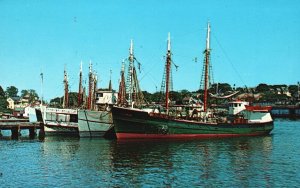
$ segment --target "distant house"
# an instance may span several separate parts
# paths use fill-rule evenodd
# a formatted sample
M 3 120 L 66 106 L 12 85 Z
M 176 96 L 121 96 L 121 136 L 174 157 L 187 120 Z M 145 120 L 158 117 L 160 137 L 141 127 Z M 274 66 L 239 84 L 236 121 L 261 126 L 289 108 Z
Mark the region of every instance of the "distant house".
M 8 104 L 7 108 L 9 109 L 22 108 L 26 108 L 24 107 L 28 106 L 29 102 L 28 96 L 27 98 L 26 96 L 22 98 L 20 97 L 9 97 L 7 100 Z
M 13 109 L 20 104 L 20 97 L 11 97 L 7 98 L 8 105 L 7 108 L 9 109 Z
M 262 98 L 262 94 L 258 93 L 259 94 L 245 93 L 241 93 L 243 94 L 239 94 L 237 97 L 237 99 L 242 100 L 250 101 L 249 100 L 249 99 L 252 100 L 250 99 L 254 100 L 258 100 Z

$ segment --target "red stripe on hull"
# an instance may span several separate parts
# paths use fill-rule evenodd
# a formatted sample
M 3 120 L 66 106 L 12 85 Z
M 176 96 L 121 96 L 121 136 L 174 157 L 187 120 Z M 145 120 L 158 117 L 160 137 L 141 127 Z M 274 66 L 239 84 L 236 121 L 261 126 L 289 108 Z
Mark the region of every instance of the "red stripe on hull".
M 222 138 L 231 137 L 250 136 L 255 136 L 264 135 L 268 133 L 266 132 L 262 132 L 258 133 L 240 134 L 165 134 L 167 135 L 159 134 L 144 134 L 126 133 L 116 133 L 117 139 L 180 139 L 197 138 L 201 139 L 202 138 Z

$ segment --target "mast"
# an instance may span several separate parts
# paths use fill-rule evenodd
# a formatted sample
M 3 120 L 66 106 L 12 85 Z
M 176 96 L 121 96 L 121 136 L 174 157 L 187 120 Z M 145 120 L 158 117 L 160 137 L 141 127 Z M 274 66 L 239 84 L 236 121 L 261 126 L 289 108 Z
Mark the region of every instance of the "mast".
M 133 45 L 133 41 L 131 38 L 130 45 L 129 54 L 129 56 L 128 60 L 129 58 L 128 77 L 127 81 L 128 87 L 128 92 L 127 90 L 128 96 L 128 102 L 131 106 L 133 101 L 132 99 L 133 97 L 133 76 L 134 62 Z
M 96 109 L 95 108 L 95 95 L 97 88 L 97 81 L 98 79 L 96 73 L 93 73 L 92 66 L 92 64 L 90 60 L 89 71 L 89 80 L 88 87 L 89 85 L 88 92 L 88 98 L 87 109 L 92 110 Z
M 93 82 L 92 80 L 93 86 L 92 92 L 91 105 L 91 109 L 94 110 L 95 110 L 95 99 L 97 88 L 98 77 L 96 73 L 94 73 L 93 76 Z
M 168 33 L 167 49 L 166 62 L 166 97 L 165 104 L 167 112 L 168 112 L 169 104 L 169 92 L 170 74 L 171 58 L 171 48 L 170 33 Z
M 68 79 L 66 69 L 65 67 L 64 72 L 64 82 L 63 80 L 64 84 L 64 97 L 63 104 L 63 108 L 68 108 L 69 104 L 69 100 L 68 85 Z
M 210 51 L 210 25 L 208 22 L 207 29 L 207 33 L 206 44 L 206 48 L 204 52 L 205 56 L 205 68 L 204 85 L 204 112 L 208 111 L 207 110 L 208 97 L 209 77 L 209 67 Z
M 125 63 L 123 60 L 122 65 L 122 66 L 120 74 L 121 79 L 119 85 L 118 100 L 117 104 L 118 102 L 118 106 L 119 105 L 121 106 L 126 105 L 126 93 L 125 78 L 124 74 L 125 70 Z
M 83 94 L 82 79 L 82 60 L 80 66 L 79 80 L 79 84 L 78 97 L 78 107 L 80 107 L 82 105 L 83 101 Z
M 112 70 L 110 70 L 110 77 L 108 89 L 110 91 L 112 91 L 112 84 L 111 80 Z
M 144 103 L 144 99 L 143 94 L 141 91 L 137 77 L 137 72 L 135 68 L 134 62 L 137 61 L 138 65 L 139 66 L 140 66 L 140 62 L 138 62 L 134 56 L 133 47 L 133 41 L 131 40 L 129 52 L 129 57 L 125 59 L 128 61 L 129 61 L 128 73 L 127 75 L 126 86 L 127 100 L 128 104 L 132 107 L 137 106 L 139 106 Z
M 93 77 L 92 68 L 92 64 L 90 60 L 89 71 L 89 86 L 88 90 L 89 88 L 88 94 L 88 98 L 87 109 L 91 109 L 92 105 L 91 102 L 92 104 L 92 98 L 93 82 Z

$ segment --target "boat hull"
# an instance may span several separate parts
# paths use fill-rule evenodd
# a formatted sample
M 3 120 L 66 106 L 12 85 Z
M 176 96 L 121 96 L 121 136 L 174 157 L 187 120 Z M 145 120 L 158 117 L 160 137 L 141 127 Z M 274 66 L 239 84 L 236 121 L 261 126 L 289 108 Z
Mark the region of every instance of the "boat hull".
M 77 136 L 79 135 L 78 130 L 78 125 L 76 124 L 70 125 L 62 125 L 58 123 L 49 123 L 44 125 L 44 131 L 46 136 L 55 136 L 60 135 L 73 136 Z
M 111 112 L 105 111 L 99 111 L 83 110 L 79 110 L 78 113 L 78 123 L 79 133 L 80 137 L 104 137 L 106 133 L 113 129 L 113 125 L 112 116 Z
M 168 139 L 180 138 L 178 139 L 187 138 L 200 138 L 223 137 L 253 136 L 269 134 L 273 128 L 273 121 L 261 123 L 209 123 L 192 121 L 166 118 L 165 116 L 151 115 L 147 112 L 140 110 L 136 110 L 125 108 L 118 107 L 114 107 L 112 111 L 115 128 L 116 135 L 118 139 L 146 138 L 153 139 Z
M 37 119 L 38 121 L 43 122 L 44 130 L 45 135 L 48 136 L 62 136 L 60 135 L 67 136 L 78 136 L 78 123 L 77 110 L 73 109 L 53 108 L 43 107 L 39 109 L 36 109 L 36 113 Z

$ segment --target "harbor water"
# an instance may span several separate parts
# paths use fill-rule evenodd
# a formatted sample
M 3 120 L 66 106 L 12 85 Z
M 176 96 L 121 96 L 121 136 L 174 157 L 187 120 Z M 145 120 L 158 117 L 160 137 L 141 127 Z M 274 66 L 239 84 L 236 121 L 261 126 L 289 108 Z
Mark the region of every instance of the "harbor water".
M 172 140 L 122 141 L 103 139 L 85 139 L 62 137 L 47 137 L 43 139 L 30 139 L 25 135 L 14 141 L 4 134 L 0 140 L 0 187 L 188 187 L 195 187 L 200 186 L 211 187 L 300 187 L 300 121 L 277 119 L 274 123 L 274 129 L 271 134 L 267 136 L 197 140 Z

